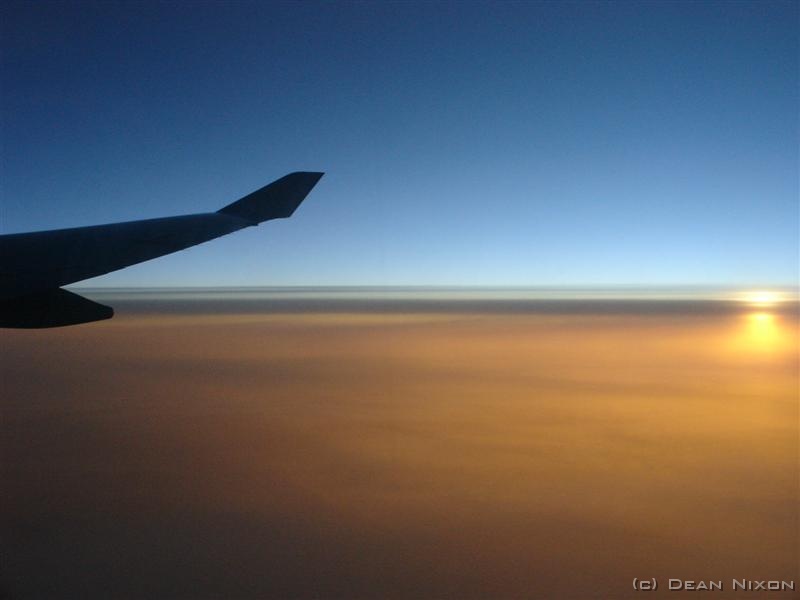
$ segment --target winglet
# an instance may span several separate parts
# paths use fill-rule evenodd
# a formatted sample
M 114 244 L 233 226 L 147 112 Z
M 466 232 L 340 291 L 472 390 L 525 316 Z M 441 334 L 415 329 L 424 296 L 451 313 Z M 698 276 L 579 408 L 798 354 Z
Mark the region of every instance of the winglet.
M 319 172 L 293 172 L 240 199 L 220 209 L 218 213 L 234 216 L 251 221 L 255 224 L 271 219 L 284 218 L 289 218 L 324 174 Z

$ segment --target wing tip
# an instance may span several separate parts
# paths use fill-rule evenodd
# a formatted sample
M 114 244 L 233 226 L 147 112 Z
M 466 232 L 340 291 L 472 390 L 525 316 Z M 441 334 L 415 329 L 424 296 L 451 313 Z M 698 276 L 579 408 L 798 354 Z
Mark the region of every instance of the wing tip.
M 290 217 L 322 177 L 325 172 L 297 171 L 288 174 L 228 205 L 217 211 L 220 213 L 241 218 L 257 223 L 273 219 Z

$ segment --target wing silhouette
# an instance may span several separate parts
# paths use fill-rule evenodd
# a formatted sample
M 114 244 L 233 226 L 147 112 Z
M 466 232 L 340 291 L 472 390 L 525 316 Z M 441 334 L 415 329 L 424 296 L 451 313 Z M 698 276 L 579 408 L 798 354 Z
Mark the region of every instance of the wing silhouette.
M 316 172 L 295 172 L 281 178 L 213 213 L 204 213 L 57 230 L 5 235 L 0 236 L 0 327 L 50 327 L 88 322 L 112 317 L 114 310 L 58 288 L 65 285 L 114 271 L 184 249 L 268 220 L 290 217 L 323 175 Z

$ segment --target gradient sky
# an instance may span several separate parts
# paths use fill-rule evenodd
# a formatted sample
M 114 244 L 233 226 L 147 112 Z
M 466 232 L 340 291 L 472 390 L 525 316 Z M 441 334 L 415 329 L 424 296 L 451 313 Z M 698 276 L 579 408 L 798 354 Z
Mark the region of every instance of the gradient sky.
M 323 170 L 327 174 L 294 216 L 89 282 L 95 285 L 250 285 L 435 284 L 445 285 L 798 284 L 798 3 L 761 1 L 734 3 L 216 3 L 4 4 L 2 11 L 2 173 L 0 232 L 11 233 L 214 210 L 292 170 Z

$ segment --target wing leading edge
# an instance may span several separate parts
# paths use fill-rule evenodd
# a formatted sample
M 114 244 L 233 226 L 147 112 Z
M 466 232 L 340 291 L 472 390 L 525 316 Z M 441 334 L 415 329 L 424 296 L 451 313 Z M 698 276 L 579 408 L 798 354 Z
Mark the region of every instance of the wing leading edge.
M 0 236 L 0 327 L 47 327 L 91 321 L 111 317 L 110 308 L 81 299 L 102 309 L 90 310 L 88 304 L 78 307 L 74 298 L 81 298 L 70 292 L 56 293 L 61 286 L 104 274 L 190 247 L 268 220 L 290 217 L 324 173 L 296 172 L 285 176 L 215 212 L 58 230 L 6 235 Z M 64 319 L 58 317 L 59 308 L 64 305 Z

